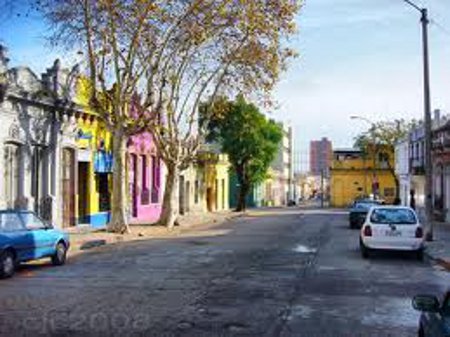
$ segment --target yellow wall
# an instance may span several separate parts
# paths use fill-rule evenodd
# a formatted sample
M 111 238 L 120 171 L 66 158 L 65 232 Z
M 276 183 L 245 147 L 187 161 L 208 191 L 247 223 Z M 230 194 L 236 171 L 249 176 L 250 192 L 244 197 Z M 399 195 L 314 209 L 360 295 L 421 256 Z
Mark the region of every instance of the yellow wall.
M 100 147 L 101 142 L 103 142 L 103 149 L 108 152 L 112 150 L 112 139 L 111 134 L 103 122 L 99 119 L 98 115 L 90 110 L 87 103 L 88 98 L 87 91 L 88 82 L 84 79 L 82 79 L 78 82 L 76 103 L 82 107 L 84 113 L 77 117 L 79 136 L 77 141 L 78 153 L 83 153 L 89 161 L 85 162 L 88 168 L 88 173 L 84 176 L 80 176 L 80 161 L 77 161 L 75 169 L 77 173 L 77 177 L 82 183 L 86 184 L 87 192 L 86 198 L 87 208 L 87 214 L 91 216 L 99 213 L 99 197 L 98 184 L 96 180 L 96 174 L 94 171 L 94 155 Z M 76 217 L 80 218 L 80 211 L 79 206 L 80 194 L 78 193 L 76 200 Z M 109 191 L 111 191 L 111 173 L 108 179 Z M 90 218 L 89 222 L 104 221 Z M 86 222 L 86 220 L 81 219 L 81 222 Z M 79 192 L 79 185 L 76 190 Z
M 349 159 L 337 161 L 334 157 L 330 174 L 330 202 L 333 207 L 347 207 L 353 202 L 355 198 L 371 195 L 372 191 L 372 184 L 374 180 L 378 181 L 379 187 L 379 197 L 389 203 L 393 203 L 395 196 L 395 181 L 393 176 L 386 166 L 379 162 L 374 154 L 370 154 L 364 158 Z M 394 156 L 392 152 L 390 155 L 390 165 L 394 165 Z
M 330 180 L 331 205 L 335 207 L 348 207 L 354 199 L 365 195 L 369 195 L 372 191 L 372 171 L 358 170 L 332 170 Z M 388 203 L 393 203 L 395 195 L 385 196 L 385 189 L 394 189 L 395 193 L 395 182 L 391 173 L 386 170 L 377 170 L 376 174 L 379 185 L 380 198 L 384 200 Z
M 208 158 L 205 168 L 206 189 L 211 188 L 214 196 L 212 202 L 213 210 L 217 210 L 217 211 L 229 209 L 229 166 L 230 166 L 227 155 L 223 154 L 218 155 L 216 154 L 207 154 Z

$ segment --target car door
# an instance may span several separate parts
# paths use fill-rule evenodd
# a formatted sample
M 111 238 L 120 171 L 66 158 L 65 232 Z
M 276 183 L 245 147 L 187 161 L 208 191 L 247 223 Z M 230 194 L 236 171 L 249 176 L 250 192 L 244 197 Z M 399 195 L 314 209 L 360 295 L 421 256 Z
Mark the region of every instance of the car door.
M 33 257 L 36 259 L 52 255 L 54 248 L 54 240 L 52 236 L 47 231 L 47 227 L 44 221 L 31 212 L 23 212 L 20 214 L 24 224 L 26 228 L 31 235 L 33 240 Z
M 24 261 L 29 260 L 33 258 L 33 238 L 31 233 L 26 229 L 22 220 L 18 212 L 12 211 L 0 212 L 0 234 L 3 238 L 1 241 L 7 246 L 11 246 L 16 252 L 18 261 Z

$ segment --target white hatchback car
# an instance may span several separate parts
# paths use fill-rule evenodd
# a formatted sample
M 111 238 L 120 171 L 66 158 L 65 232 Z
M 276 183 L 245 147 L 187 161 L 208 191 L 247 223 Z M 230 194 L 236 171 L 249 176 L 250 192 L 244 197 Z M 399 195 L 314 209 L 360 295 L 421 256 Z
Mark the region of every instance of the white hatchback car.
M 415 253 L 418 259 L 423 259 L 424 241 L 424 233 L 423 226 L 421 225 L 415 212 L 412 208 L 399 206 L 374 206 L 369 211 L 360 232 L 360 247 L 361 253 L 364 258 L 368 258 L 371 250 L 392 250 L 411 251 Z

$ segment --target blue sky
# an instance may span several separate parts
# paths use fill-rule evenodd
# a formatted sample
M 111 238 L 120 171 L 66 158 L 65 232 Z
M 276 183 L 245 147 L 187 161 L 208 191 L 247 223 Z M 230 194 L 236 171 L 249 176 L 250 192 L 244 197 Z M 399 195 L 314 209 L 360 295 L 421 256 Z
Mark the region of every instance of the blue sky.
M 419 14 L 400 0 L 307 0 L 298 21 L 299 35 L 293 42 L 300 53 L 300 58 L 296 60 L 278 87 L 276 94 L 282 108 L 274 115 L 289 121 L 295 127 L 297 148 L 305 165 L 309 140 L 325 136 L 332 140 L 335 147 L 351 146 L 354 135 L 368 126 L 364 122 L 350 119 L 350 115 L 359 115 L 374 121 L 392 118 L 421 118 L 423 113 L 421 36 Z M 448 33 L 431 25 L 430 34 L 432 107 L 441 109 L 450 113 L 450 0 L 416 0 L 416 3 L 429 9 L 431 17 L 448 29 Z
M 303 166 L 307 163 L 306 154 L 310 140 L 326 136 L 332 140 L 335 147 L 352 146 L 353 136 L 368 126 L 364 122 L 350 119 L 350 115 L 359 115 L 375 121 L 391 118 L 421 118 L 423 113 L 421 39 L 419 14 L 401 0 L 307 0 L 298 19 L 299 34 L 290 41 L 301 55 L 294 61 L 278 86 L 275 95 L 280 107 L 272 116 L 293 124 L 295 130 L 297 147 Z M 450 113 L 450 0 L 415 0 L 419 6 L 426 6 L 430 12 L 430 17 L 446 28 L 447 33 L 433 25 L 430 26 L 431 85 L 432 93 L 432 107 Z M 8 46 L 12 65 L 27 64 L 40 73 L 51 65 L 56 56 L 68 61 L 73 60 L 76 54 L 66 53 L 62 56 L 47 46 L 44 38 L 45 30 L 39 20 L 13 19 L 0 26 L 0 40 Z

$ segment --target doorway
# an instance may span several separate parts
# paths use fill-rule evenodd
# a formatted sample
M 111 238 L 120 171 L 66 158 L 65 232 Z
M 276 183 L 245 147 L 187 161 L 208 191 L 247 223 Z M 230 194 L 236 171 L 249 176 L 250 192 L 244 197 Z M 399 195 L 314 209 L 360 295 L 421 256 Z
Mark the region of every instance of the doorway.
M 89 213 L 89 162 L 78 162 L 78 211 L 79 223 L 89 223 L 89 217 L 88 219 Z
M 74 167 L 75 163 L 75 153 L 73 149 L 67 148 L 63 149 L 62 172 L 62 195 L 63 199 L 62 216 L 62 227 L 70 227 L 75 225 L 75 171 Z

